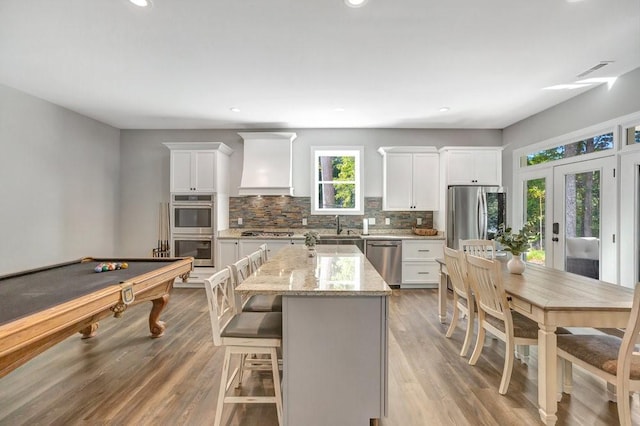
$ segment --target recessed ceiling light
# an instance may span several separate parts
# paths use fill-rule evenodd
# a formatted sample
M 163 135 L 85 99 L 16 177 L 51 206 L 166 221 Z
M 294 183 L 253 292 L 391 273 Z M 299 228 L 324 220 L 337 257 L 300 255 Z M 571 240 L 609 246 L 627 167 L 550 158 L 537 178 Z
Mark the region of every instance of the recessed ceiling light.
M 334 111 L 337 112 L 344 112 L 345 110 L 344 108 L 338 107 L 339 108 L 335 108 Z
M 448 107 L 442 107 L 438 110 L 441 112 L 447 112 L 451 109 Z
M 590 86 L 590 84 L 558 84 L 560 85 L 556 85 L 543 88 L 543 90 L 572 90 Z
M 151 1 L 149 0 L 129 0 L 131 3 L 137 6 L 142 7 L 147 7 L 151 5 Z
M 350 7 L 355 8 L 361 7 L 365 5 L 368 1 L 369 0 L 344 0 L 345 4 Z
M 231 106 L 230 111 L 238 113 L 236 112 L 240 112 L 240 109 L 236 107 L 232 107 Z

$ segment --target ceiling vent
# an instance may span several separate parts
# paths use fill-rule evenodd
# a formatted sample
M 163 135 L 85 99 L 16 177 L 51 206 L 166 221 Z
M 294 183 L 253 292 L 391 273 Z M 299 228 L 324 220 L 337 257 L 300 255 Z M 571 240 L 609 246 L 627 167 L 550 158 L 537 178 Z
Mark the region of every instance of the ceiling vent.
M 242 132 L 238 133 L 244 140 L 244 153 L 243 168 L 239 195 L 293 195 L 292 174 L 292 142 L 297 137 L 297 133 L 273 132 Z
M 587 70 L 577 75 L 578 78 L 581 78 L 591 73 L 604 67 L 609 64 L 613 63 L 615 61 L 601 61 L 601 62 Z

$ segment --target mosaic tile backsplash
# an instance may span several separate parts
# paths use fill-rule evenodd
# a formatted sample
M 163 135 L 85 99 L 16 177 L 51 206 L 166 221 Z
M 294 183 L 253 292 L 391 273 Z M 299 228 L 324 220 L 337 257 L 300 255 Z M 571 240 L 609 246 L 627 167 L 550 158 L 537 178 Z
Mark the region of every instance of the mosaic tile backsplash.
M 253 196 L 245 196 L 243 197 L 230 197 L 229 204 L 229 225 L 231 229 L 303 228 L 319 229 L 335 227 L 335 215 L 310 215 L 310 197 Z M 368 227 L 372 229 L 409 229 L 416 225 L 418 217 L 423 219 L 420 227 L 432 228 L 433 224 L 433 212 L 429 211 L 418 212 L 404 211 L 382 211 L 382 197 L 365 197 L 365 215 L 340 215 L 341 225 L 346 229 L 361 230 L 363 218 L 375 218 L 376 224 Z M 302 218 L 307 218 L 307 226 L 302 225 Z M 238 225 L 238 218 L 243 218 L 243 225 Z M 390 218 L 390 225 L 385 225 L 385 218 Z

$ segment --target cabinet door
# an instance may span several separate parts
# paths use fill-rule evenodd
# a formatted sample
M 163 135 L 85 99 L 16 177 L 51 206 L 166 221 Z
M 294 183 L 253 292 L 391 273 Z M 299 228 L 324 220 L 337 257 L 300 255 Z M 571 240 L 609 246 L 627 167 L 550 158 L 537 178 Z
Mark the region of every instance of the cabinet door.
M 386 177 L 384 182 L 383 205 L 383 210 L 410 210 L 412 205 L 412 162 L 413 154 L 407 153 L 388 153 L 385 159 Z
M 474 156 L 478 153 L 471 151 L 459 151 L 448 151 L 448 185 L 469 185 L 476 184 L 475 179 L 475 160 Z
M 171 192 L 192 192 L 193 190 L 191 174 L 191 151 L 185 151 L 177 150 L 171 152 L 171 177 L 170 188 Z
M 259 249 L 262 244 L 269 243 L 265 240 L 251 239 L 239 239 L 239 254 L 238 258 L 246 257 L 252 253 Z
M 475 176 L 476 184 L 483 185 L 501 185 L 501 151 L 495 151 L 479 151 L 474 154 L 475 164 Z
M 238 240 L 219 240 L 218 243 L 219 250 L 218 251 L 218 263 L 216 266 L 218 271 L 230 264 L 234 263 L 239 259 L 238 254 Z
M 412 178 L 413 196 L 413 210 L 422 211 L 431 211 L 438 210 L 439 206 L 439 158 L 438 154 L 413 154 L 413 174 Z
M 197 192 L 215 192 L 215 176 L 214 178 L 216 153 L 212 151 L 197 151 L 193 153 L 193 177 L 194 181 L 193 184 Z

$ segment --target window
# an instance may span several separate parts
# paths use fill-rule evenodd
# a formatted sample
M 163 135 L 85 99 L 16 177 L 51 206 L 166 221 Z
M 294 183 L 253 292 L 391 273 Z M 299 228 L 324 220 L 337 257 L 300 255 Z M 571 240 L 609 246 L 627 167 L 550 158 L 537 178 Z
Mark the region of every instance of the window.
M 530 166 L 554 161 L 567 158 L 613 149 L 613 132 L 610 132 L 574 142 L 530 153 L 521 157 L 520 162 L 522 167 Z
M 312 214 L 348 214 L 359 215 L 364 214 L 363 204 L 362 177 L 362 167 L 363 147 L 351 147 L 329 148 L 312 148 L 312 168 L 313 175 L 312 182 L 313 186 L 312 195 Z
M 628 145 L 640 144 L 640 125 L 636 125 L 638 126 L 632 126 L 625 129 L 626 143 Z

